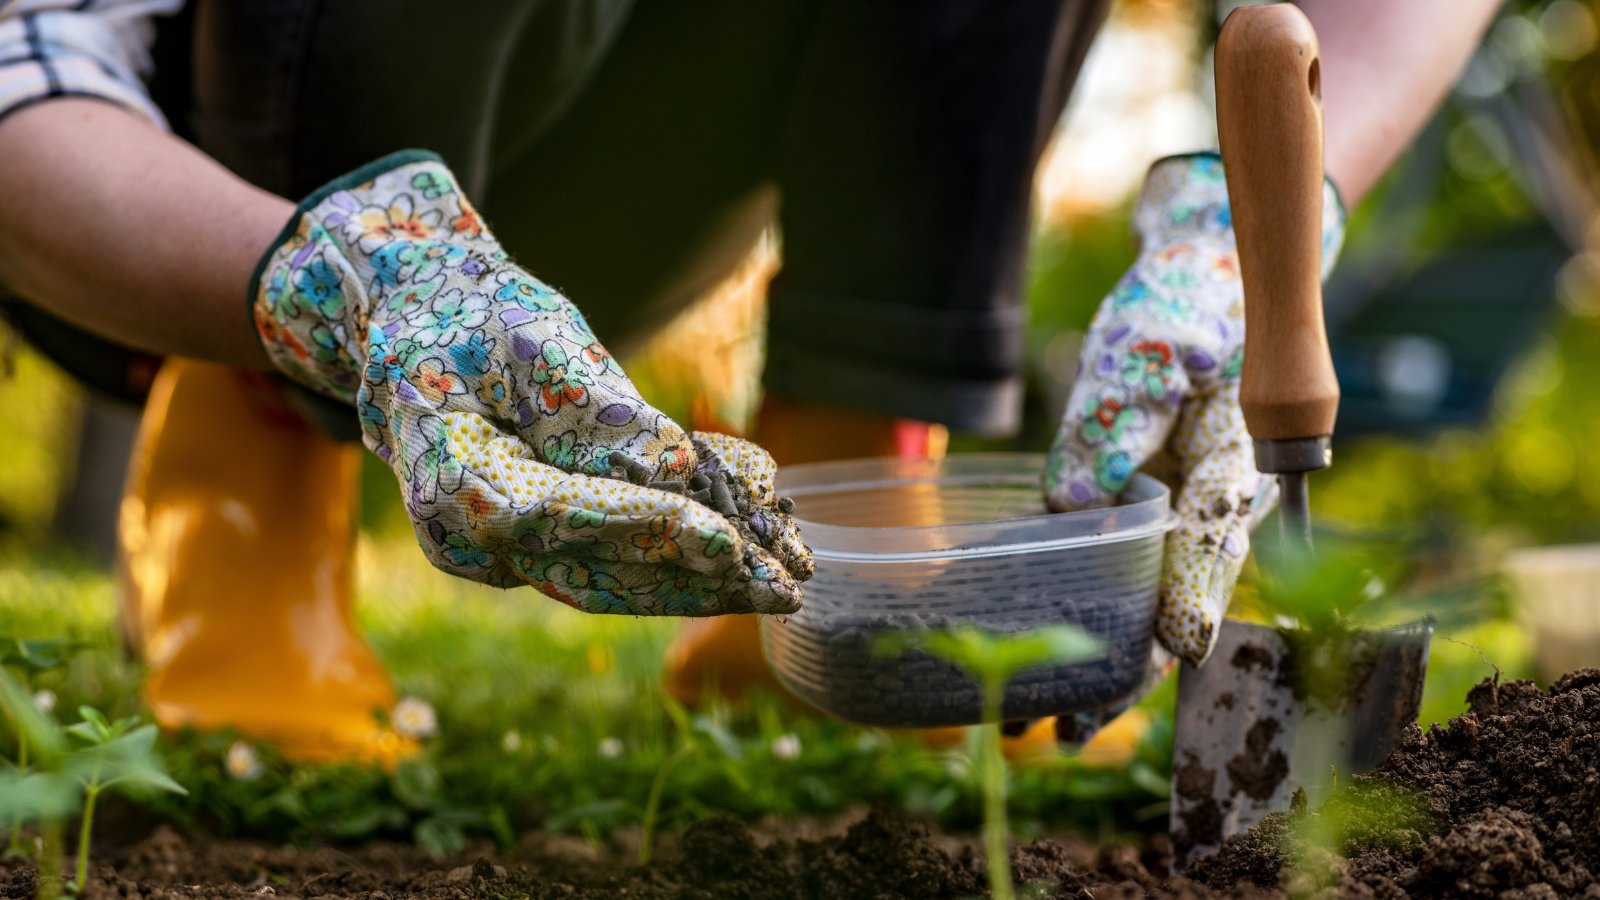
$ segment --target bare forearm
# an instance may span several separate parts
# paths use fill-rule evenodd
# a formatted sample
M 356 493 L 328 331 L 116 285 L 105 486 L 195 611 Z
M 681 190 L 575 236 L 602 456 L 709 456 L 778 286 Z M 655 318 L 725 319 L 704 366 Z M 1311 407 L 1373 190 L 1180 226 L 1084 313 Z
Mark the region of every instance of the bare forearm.
M 292 211 L 292 203 L 250 186 L 195 149 L 120 108 L 94 100 L 65 98 L 25 107 L 0 122 L 0 222 L 0 283 L 62 318 L 95 333 L 140 349 L 216 360 L 262 369 L 268 365 L 246 311 L 247 283 L 254 266 Z
M 1364 196 L 1427 122 L 1470 58 L 1501 0 L 1296 0 L 1317 30 L 1321 51 L 1327 171 L 1350 206 Z

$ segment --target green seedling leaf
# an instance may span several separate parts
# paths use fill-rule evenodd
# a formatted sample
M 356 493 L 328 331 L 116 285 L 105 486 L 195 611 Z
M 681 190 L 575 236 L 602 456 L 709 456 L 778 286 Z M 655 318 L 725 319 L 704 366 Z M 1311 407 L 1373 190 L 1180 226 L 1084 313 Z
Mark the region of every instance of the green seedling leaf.
M 65 750 L 65 744 L 59 727 L 46 716 L 34 707 L 32 697 L 12 675 L 0 667 L 0 707 L 16 728 L 20 739 L 26 742 L 42 768 L 47 770 L 55 767 Z
M 446 857 L 454 854 L 464 848 L 466 841 L 464 830 L 456 823 L 440 817 L 431 817 L 417 823 L 413 830 L 413 840 L 427 851 L 438 857 Z
M 88 646 L 87 642 L 62 639 L 35 639 L 8 638 L 0 640 L 0 665 L 12 666 L 21 670 L 30 678 L 49 670 L 65 665 L 72 654 Z
M 30 773 L 0 772 L 0 821 L 19 823 L 45 821 L 60 821 L 74 815 L 80 807 L 81 789 L 76 779 L 63 773 L 47 772 L 34 772 Z
M 81 721 L 63 729 L 64 733 L 79 739 L 88 745 L 93 746 L 105 743 L 105 734 L 91 722 Z
M 139 725 L 140 720 L 138 716 L 126 717 L 111 723 L 98 709 L 87 706 L 80 706 L 78 712 L 82 721 L 66 728 L 65 731 L 91 745 L 101 745 L 117 739 Z
M 666 710 L 682 740 L 693 744 L 693 729 L 690 715 L 684 706 L 671 698 L 663 696 L 662 699 Z
M 413 840 L 434 855 L 442 857 L 456 854 L 466 846 L 466 830 L 489 830 L 493 827 L 489 816 L 477 811 L 446 809 L 420 821 L 413 827 Z
M 328 831 L 333 836 L 346 839 L 358 839 L 365 838 L 381 830 L 391 830 L 403 827 L 410 818 L 404 810 L 389 803 L 371 806 L 335 820 L 330 825 Z
M 743 749 L 738 738 L 721 722 L 707 716 L 695 716 L 693 720 L 693 730 L 707 736 L 723 755 L 733 760 L 742 759 Z
M 424 760 L 410 759 L 401 763 L 390 782 L 395 795 L 402 803 L 414 810 L 427 809 L 435 804 L 441 793 L 442 779 L 437 769 Z
M 158 731 L 156 725 L 144 725 L 116 735 L 103 743 L 79 749 L 71 754 L 71 770 L 81 773 L 87 769 L 93 771 L 82 779 L 85 783 L 97 779 L 101 787 L 115 787 L 127 793 L 165 792 L 183 795 L 188 791 L 168 775 L 155 747 Z M 108 733 L 117 733 L 130 720 L 122 720 L 108 728 Z
M 111 725 L 101 711 L 89 706 L 79 706 L 78 711 L 83 721 L 93 726 L 96 732 L 103 736 L 109 736 Z
M 1385 594 L 1385 582 L 1398 575 L 1378 549 L 1347 539 L 1323 538 L 1313 550 L 1298 542 L 1269 538 L 1259 542 L 1256 551 L 1260 574 L 1260 601 L 1266 612 L 1278 620 L 1278 624 L 1310 631 L 1322 631 L 1345 626 L 1367 606 Z M 1384 550 L 1389 556 L 1394 556 L 1392 547 Z
M 592 802 L 575 807 L 562 814 L 552 816 L 546 820 L 547 830 L 554 832 L 564 832 L 583 829 L 588 826 L 598 831 L 610 830 L 631 818 L 634 808 L 632 804 L 620 797 Z
M 1128 773 L 1131 782 L 1152 795 L 1158 797 L 1165 797 L 1169 795 L 1172 785 L 1170 775 L 1160 771 L 1140 760 L 1135 760 L 1130 764 Z
M 495 805 L 488 810 L 485 826 L 501 849 L 508 850 L 516 845 L 516 834 L 503 807 Z

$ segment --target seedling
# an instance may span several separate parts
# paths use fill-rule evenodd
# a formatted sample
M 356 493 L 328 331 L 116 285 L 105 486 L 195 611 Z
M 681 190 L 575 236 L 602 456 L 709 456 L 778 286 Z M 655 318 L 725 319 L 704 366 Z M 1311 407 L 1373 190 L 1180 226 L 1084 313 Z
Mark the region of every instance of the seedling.
M 155 747 L 157 728 L 152 724 L 141 725 L 139 716 L 127 717 L 110 723 L 100 711 L 84 705 L 78 710 L 82 720 L 65 731 L 83 744 L 69 755 L 72 773 L 83 789 L 83 809 L 79 835 L 75 887 L 81 890 L 86 881 L 92 826 L 97 799 L 104 790 L 114 787 L 129 793 L 162 792 L 185 794 L 186 790 L 167 775 Z
M 1304 794 L 1298 795 L 1291 811 L 1293 821 L 1282 849 L 1288 863 L 1284 887 L 1291 897 L 1321 896 L 1338 890 L 1342 871 L 1337 859 L 1353 856 L 1370 847 L 1397 848 L 1433 830 L 1436 823 L 1425 799 L 1414 791 L 1386 781 L 1359 778 L 1338 789 L 1316 810 L 1307 809 Z
M 1001 722 L 1006 685 L 1024 669 L 1046 665 L 1064 665 L 1092 659 L 1102 651 L 1101 641 L 1071 626 L 1060 625 L 1014 634 L 1001 634 L 970 626 L 922 632 L 905 632 L 888 635 L 878 641 L 877 652 L 895 656 L 916 649 L 951 662 L 972 676 L 980 687 L 981 719 L 978 766 L 983 803 L 984 824 L 983 831 L 990 891 L 994 900 L 1015 900 L 1008 858 L 1009 822 L 1007 811 L 1007 772 L 1002 750 Z
M 1325 536 L 1314 553 L 1302 543 L 1269 538 L 1257 544 L 1260 613 L 1282 633 L 1292 652 L 1289 661 L 1295 673 L 1298 697 L 1313 699 L 1332 709 L 1343 705 L 1353 670 L 1361 669 L 1359 656 L 1371 649 L 1360 638 L 1361 627 L 1370 625 L 1371 614 L 1390 596 L 1388 586 L 1400 573 L 1397 561 L 1405 556 L 1390 542 L 1381 546 Z
M 25 696 L 31 697 L 36 678 L 41 674 L 65 665 L 71 654 L 86 645 L 79 642 L 57 639 L 26 639 L 13 637 L 0 641 L 0 666 L 20 671 L 20 686 Z M 4 855 L 8 857 L 27 855 L 22 846 L 21 818 L 18 814 L 11 819 L 7 846 Z M 14 768 L 25 775 L 29 768 L 29 743 L 19 728 L 17 740 L 17 757 Z
M 669 776 L 675 768 L 698 752 L 706 752 L 701 743 L 696 737 L 696 732 L 703 734 L 715 745 L 715 752 L 724 760 L 738 760 L 742 754 L 738 740 L 714 719 L 704 716 L 692 716 L 679 704 L 669 699 L 666 706 L 680 740 L 679 746 L 663 761 L 652 780 L 641 820 L 641 836 L 639 852 L 639 865 L 648 864 L 653 851 L 654 840 L 659 824 L 660 803 Z M 724 773 L 741 788 L 745 787 L 743 776 L 735 767 L 727 766 Z
M 53 898 L 58 891 L 61 856 L 60 834 L 64 821 L 75 812 L 82 811 L 73 891 L 81 890 L 86 882 L 95 807 L 99 796 L 110 787 L 134 795 L 160 792 L 187 793 L 167 775 L 155 745 L 157 730 L 154 725 L 140 725 L 138 716 L 111 721 L 90 706 L 78 708 L 82 721 L 64 729 L 34 708 L 31 696 L 13 676 L 0 668 L 0 703 L 17 729 L 19 743 L 33 746 L 36 756 L 36 771 L 15 770 L 0 776 L 0 811 L 18 822 L 39 821 L 44 848 L 39 861 L 38 897 Z
M 1291 652 L 1288 658 L 1300 696 L 1327 709 L 1347 709 L 1353 679 L 1372 666 L 1377 647 L 1361 639 L 1360 624 L 1389 594 L 1386 583 L 1398 574 L 1392 565 L 1385 571 L 1383 557 L 1399 557 L 1390 544 L 1386 553 L 1350 541 L 1324 540 L 1315 554 L 1299 542 L 1268 540 L 1259 549 L 1261 606 L 1280 628 Z M 1419 798 L 1395 786 L 1370 779 L 1358 779 L 1340 790 L 1340 768 L 1347 761 L 1329 756 L 1330 785 L 1325 803 L 1309 812 L 1304 792 L 1296 796 L 1296 820 L 1289 848 L 1296 896 L 1336 885 L 1338 874 L 1329 862 L 1333 854 L 1347 854 L 1353 846 L 1393 843 L 1399 834 L 1426 828 L 1428 811 Z M 1325 729 L 1351 727 L 1341 717 L 1306 720 Z M 1310 744 L 1330 748 L 1338 745 L 1339 736 L 1313 737 Z

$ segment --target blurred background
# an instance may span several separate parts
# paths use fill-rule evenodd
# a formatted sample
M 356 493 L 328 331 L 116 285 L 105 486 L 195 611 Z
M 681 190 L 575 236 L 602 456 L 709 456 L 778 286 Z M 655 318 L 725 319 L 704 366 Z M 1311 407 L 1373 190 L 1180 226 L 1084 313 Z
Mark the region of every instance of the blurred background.
M 1351 222 L 1347 247 L 1325 295 L 1331 338 L 1344 394 L 1333 468 L 1312 478 L 1316 516 L 1331 528 L 1380 540 L 1401 557 L 1389 618 L 1431 614 L 1440 620 L 1423 721 L 1460 713 L 1466 688 L 1488 674 L 1531 675 L 1539 647 L 1501 575 L 1508 552 L 1526 546 L 1600 541 L 1600 53 L 1600 11 L 1593 0 L 1520 0 L 1508 4 L 1442 112 Z M 368 458 L 360 540 L 361 620 L 405 692 L 428 698 L 441 712 L 436 764 L 461 797 L 501 797 L 512 819 L 589 833 L 628 818 L 608 797 L 638 795 L 674 739 L 656 711 L 659 658 L 677 623 L 584 617 L 526 594 L 484 590 L 435 573 L 416 550 L 387 469 Z M 1025 423 L 1019 435 L 1000 441 L 953 436 L 951 451 L 1046 448 L 1068 390 L 1083 329 L 1096 305 L 1134 258 L 1127 215 L 1146 166 L 1161 155 L 1215 145 L 1210 48 L 1229 3 L 1118 0 L 1037 177 Z M 118 493 L 137 414 L 87 395 L 13 337 L 0 335 L 0 473 L 0 636 L 65 634 L 114 648 L 113 541 Z M 687 776 L 667 793 L 668 818 L 727 807 L 744 814 L 824 812 L 877 796 L 958 821 L 974 813 L 970 777 L 942 758 L 774 704 L 711 714 L 742 766 L 799 766 L 782 790 L 719 769 Z M 768 234 L 734 275 L 624 365 L 647 397 L 683 422 L 740 430 L 758 405 L 765 285 L 782 258 L 782 235 Z M 1064 821 L 1119 828 L 1163 819 L 1165 690 L 1147 703 L 1116 764 L 1072 754 L 1045 766 L 1034 789 L 1018 792 L 1018 815 L 1049 827 Z M 110 652 L 61 674 L 54 691 L 134 707 L 135 673 Z M 483 754 L 544 761 L 536 776 L 490 784 Z M 609 741 L 620 750 L 566 770 L 562 748 Z M 786 736 L 806 749 L 785 762 L 770 752 Z

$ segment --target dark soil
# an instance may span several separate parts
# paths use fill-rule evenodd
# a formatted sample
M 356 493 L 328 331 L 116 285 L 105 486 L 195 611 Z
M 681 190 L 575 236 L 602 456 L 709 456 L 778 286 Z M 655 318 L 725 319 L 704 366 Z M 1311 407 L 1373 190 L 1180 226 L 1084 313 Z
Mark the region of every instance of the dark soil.
M 1399 746 L 1370 776 L 1353 779 L 1354 789 L 1317 811 L 1272 816 L 1189 873 L 1215 888 L 1249 884 L 1304 890 L 1316 882 L 1338 886 L 1332 896 L 1487 898 L 1600 897 L 1600 669 L 1569 673 L 1545 692 L 1529 681 L 1481 683 L 1469 695 L 1470 711 L 1443 726 L 1409 727 Z M 1296 834 L 1316 825 L 1343 826 L 1342 857 L 1320 850 L 1293 852 Z M 1300 863 L 1284 871 L 1292 857 Z
M 832 836 L 764 838 L 753 827 L 719 816 L 692 826 L 650 866 L 631 865 L 623 847 L 595 848 L 576 839 L 534 835 L 513 853 L 497 854 L 487 849 L 443 862 L 412 846 L 375 843 L 346 850 L 327 848 L 304 850 L 245 842 L 185 838 L 166 826 L 122 850 L 107 852 L 105 864 L 93 868 L 86 898 L 280 897 L 452 900 L 473 897 L 584 898 L 701 898 L 721 900 L 801 900 L 805 898 L 959 898 L 985 894 L 984 867 L 970 842 L 936 838 L 924 826 L 881 808 Z M 1036 897 L 1209 897 L 1210 891 L 1179 878 L 1163 888 L 1169 844 L 1158 838 L 1143 850 L 1118 846 L 1098 848 L 1071 839 L 1041 842 L 1018 848 L 1011 857 L 1017 883 L 1045 888 Z M 0 861 L 0 898 L 32 898 L 35 882 L 31 865 Z M 1237 896 L 1271 896 L 1247 885 Z
M 1356 778 L 1324 808 L 1272 816 L 1184 876 L 1169 876 L 1170 842 L 1158 835 L 1141 848 L 1087 845 L 1071 839 L 1041 842 L 1014 849 L 1010 861 L 1018 884 L 1048 886 L 1033 897 L 1279 897 L 1600 898 L 1600 670 L 1580 670 L 1543 692 L 1530 682 L 1482 683 L 1469 696 L 1472 711 L 1426 732 L 1413 726 L 1393 755 L 1371 776 Z M 534 834 L 511 854 L 477 853 L 442 862 L 411 846 L 370 844 L 352 850 L 291 848 L 183 837 L 165 826 L 120 849 L 109 846 L 91 878 L 88 897 L 231 897 L 252 896 L 345 897 L 716 898 L 722 900 L 788 900 L 792 898 L 955 898 L 984 893 L 983 865 L 971 842 L 941 838 L 896 813 L 879 809 L 847 828 L 812 838 L 801 824 L 774 836 L 722 817 L 691 827 L 650 866 L 630 866 L 625 846 L 600 850 L 570 839 Z M 28 863 L 0 861 L 0 898 L 31 898 L 35 879 Z M 1343 837 L 1319 848 L 1298 842 L 1307 825 L 1339 825 Z

